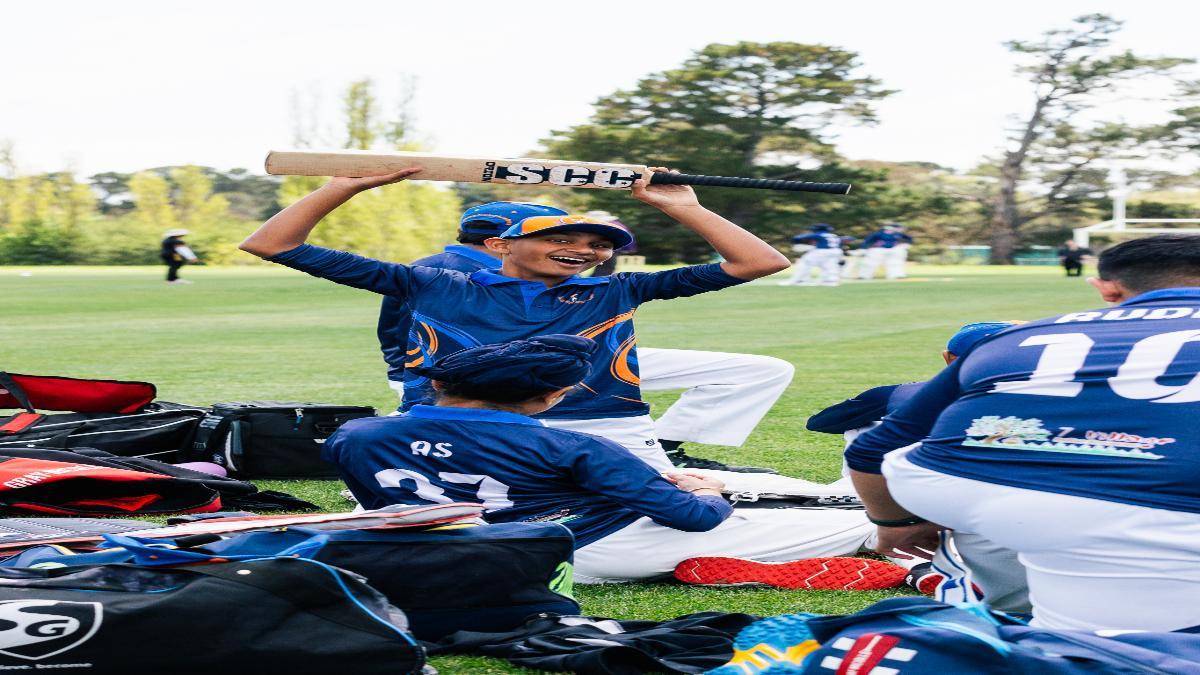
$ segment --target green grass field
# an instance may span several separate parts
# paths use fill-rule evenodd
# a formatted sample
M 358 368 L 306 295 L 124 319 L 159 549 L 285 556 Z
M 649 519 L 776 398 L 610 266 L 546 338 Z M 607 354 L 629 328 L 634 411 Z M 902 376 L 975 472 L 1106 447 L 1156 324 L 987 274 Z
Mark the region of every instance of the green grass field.
M 161 400 L 196 404 L 253 399 L 277 399 L 372 405 L 385 412 L 395 405 L 374 336 L 379 297 L 275 267 L 187 268 L 183 275 L 195 285 L 166 286 L 160 268 L 0 267 L 0 369 L 20 373 L 154 381 Z M 694 454 L 739 463 L 772 466 L 787 474 L 825 482 L 838 477 L 842 438 L 804 431 L 804 421 L 812 413 L 872 386 L 925 379 L 941 368 L 940 352 L 947 337 L 961 324 L 977 321 L 1035 318 L 1103 304 L 1083 281 L 1063 278 L 1058 268 L 912 267 L 909 280 L 898 282 L 852 282 L 837 288 L 777 287 L 771 279 L 695 298 L 645 304 L 636 317 L 640 345 L 756 353 L 787 359 L 798 367 L 795 381 L 743 448 L 689 447 Z M 661 619 L 708 610 L 770 615 L 793 611 L 846 613 L 865 606 L 889 593 L 793 591 L 769 589 L 702 589 L 669 583 L 576 588 L 585 613 L 619 618 Z M 334 511 L 350 507 L 337 494 L 341 484 L 326 482 L 273 482 L 269 486 L 298 494 Z M 433 662 L 442 672 L 505 673 L 523 672 L 491 659 L 445 658 Z M 668 392 L 647 395 L 658 414 L 674 399 Z

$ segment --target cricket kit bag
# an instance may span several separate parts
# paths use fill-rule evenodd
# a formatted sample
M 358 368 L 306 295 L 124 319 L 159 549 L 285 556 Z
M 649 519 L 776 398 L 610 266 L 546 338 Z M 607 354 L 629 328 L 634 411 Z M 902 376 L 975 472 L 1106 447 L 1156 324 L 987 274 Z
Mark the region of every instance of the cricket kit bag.
M 131 562 L 149 563 L 140 550 L 150 551 L 157 561 L 178 564 L 207 560 L 214 556 L 229 560 L 282 555 L 299 555 L 358 574 L 407 615 L 413 633 L 420 639 L 433 641 L 458 630 L 505 632 L 522 625 L 529 616 L 544 613 L 577 614 L 581 608 L 571 596 L 573 537 L 566 527 L 552 523 L 508 523 L 472 526 L 468 524 L 401 530 L 366 529 L 318 530 L 302 525 L 256 532 L 203 535 L 192 534 L 203 527 L 203 520 L 194 527 L 180 527 L 180 536 L 149 539 L 136 533 L 106 536 L 107 545 L 125 548 L 70 555 L 60 546 L 35 546 L 4 562 L 3 566 L 66 565 Z M 176 548 L 165 550 L 160 545 L 169 544 Z M 155 542 L 159 547 L 145 548 Z
M 776 649 L 772 652 L 790 663 L 787 672 L 808 675 L 863 675 L 885 673 L 892 675 L 925 675 L 931 673 L 971 673 L 975 675 L 1008 675 L 1015 673 L 1046 675 L 1131 675 L 1135 673 L 1188 674 L 1200 672 L 1200 635 L 1183 632 L 1125 632 L 1112 636 L 1079 631 L 1030 628 L 1011 616 L 989 610 L 982 604 L 951 605 L 918 596 L 883 600 L 855 614 L 845 616 L 785 615 L 761 620 L 743 630 L 734 643 L 735 655 L 731 663 L 711 672 L 715 675 L 735 675 L 743 672 L 740 666 L 756 653 L 765 655 L 764 644 Z
M 351 530 L 322 533 L 327 539 L 311 556 L 316 560 L 359 574 L 408 616 L 414 635 L 423 640 L 435 640 L 457 630 L 506 631 L 522 625 L 528 616 L 546 612 L 575 615 L 581 610 L 572 593 L 574 539 L 568 529 L 556 523 L 504 523 L 413 531 Z M 248 552 L 274 551 L 301 544 L 309 534 L 299 527 L 280 531 L 252 533 L 203 546 L 205 550 L 224 556 Z
M 220 511 L 222 506 L 219 494 L 201 482 L 179 479 L 168 476 L 80 461 L 59 461 L 31 456 L 21 457 L 5 457 L 0 449 L 0 510 L 10 513 L 75 516 L 142 515 Z
M 375 416 L 376 412 L 372 407 L 273 401 L 247 401 L 214 404 L 209 414 L 200 422 L 193 439 L 189 457 L 193 461 L 211 462 L 223 466 L 233 475 L 245 478 L 338 478 L 336 468 L 320 458 L 321 446 L 332 433 L 348 420 Z
M 403 674 L 421 672 L 425 652 L 408 633 L 404 614 L 357 576 L 319 562 L 292 556 L 192 565 L 185 567 L 157 567 L 135 564 L 114 564 L 46 569 L 0 569 L 0 670 L 35 670 L 95 674 L 143 674 L 217 672 Z
M 321 507 L 284 493 L 272 491 L 261 491 L 251 483 L 173 465 L 147 458 L 118 456 L 91 448 L 75 448 L 69 451 L 61 450 L 26 449 L 0 448 L 0 457 L 8 457 L 91 465 L 116 469 L 124 469 L 172 478 L 175 482 L 196 484 L 214 491 L 219 494 L 223 508 L 259 511 L 316 511 Z

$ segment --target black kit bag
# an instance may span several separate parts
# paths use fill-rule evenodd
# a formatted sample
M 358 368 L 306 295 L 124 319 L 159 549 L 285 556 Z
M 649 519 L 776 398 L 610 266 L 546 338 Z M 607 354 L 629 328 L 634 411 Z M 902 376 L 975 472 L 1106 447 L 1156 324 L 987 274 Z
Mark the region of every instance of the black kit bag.
M 180 452 L 189 446 L 198 424 L 207 412 L 205 408 L 166 402 L 154 402 L 135 412 L 126 414 L 110 413 L 72 413 L 45 415 L 37 415 L 37 419 L 19 429 L 5 431 L 6 419 L 0 417 L 0 455 L 7 448 L 37 448 L 67 450 L 84 447 L 93 448 L 121 456 L 136 457 L 148 457 L 168 462 L 181 461 Z M 18 418 L 29 419 L 28 413 L 22 413 L 6 421 L 11 422 Z
M 323 674 L 344 672 L 402 674 L 422 672 L 425 652 L 408 633 L 404 614 L 356 575 L 307 559 L 282 557 L 171 568 L 120 564 L 48 569 L 0 569 L 0 669 L 54 670 L 93 674 L 136 674 L 236 672 L 256 673 Z
M 407 615 L 414 636 L 431 642 L 458 630 L 504 632 L 522 625 L 529 616 L 543 613 L 578 614 L 581 608 L 572 596 L 574 537 L 565 526 L 555 523 L 528 523 L 516 522 L 423 530 L 365 530 L 317 531 L 298 526 L 279 530 L 241 534 L 222 541 L 203 544 L 202 550 L 220 556 L 275 554 L 312 541 L 313 535 L 321 535 L 322 545 L 310 558 L 359 574 Z
M 336 467 L 321 459 L 321 446 L 332 433 L 349 420 L 376 415 L 373 407 L 274 401 L 246 401 L 213 404 L 211 411 L 199 424 L 192 443 L 190 460 L 211 462 L 224 466 L 231 474 L 246 478 L 338 478 Z

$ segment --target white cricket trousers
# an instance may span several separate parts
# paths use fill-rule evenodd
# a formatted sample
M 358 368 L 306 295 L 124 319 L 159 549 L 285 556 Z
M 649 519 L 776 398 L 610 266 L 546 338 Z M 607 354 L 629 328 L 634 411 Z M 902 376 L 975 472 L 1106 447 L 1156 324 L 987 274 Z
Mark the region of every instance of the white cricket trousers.
M 908 245 L 904 244 L 900 244 L 890 249 L 886 249 L 886 278 L 891 279 L 904 278 L 907 276 L 906 271 L 906 265 L 908 254 Z
M 575 583 L 605 583 L 644 580 L 671 574 L 677 564 L 688 558 L 704 556 L 739 557 L 765 562 L 779 562 L 818 557 L 854 555 L 873 544 L 875 530 L 861 510 L 784 508 L 780 509 L 736 509 L 729 518 L 712 530 L 705 532 L 688 532 L 672 529 L 655 523 L 648 517 L 641 518 L 622 529 L 575 551 Z
M 655 423 L 658 438 L 715 445 L 740 446 L 787 388 L 795 374 L 792 364 L 777 358 L 759 355 L 689 350 L 644 348 L 638 347 L 638 361 L 642 391 L 686 389 Z
M 820 270 L 820 283 L 836 285 L 840 282 L 840 263 L 844 253 L 839 249 L 815 249 L 807 252 L 798 259 L 794 267 L 791 282 L 796 284 L 809 283 L 813 281 L 811 277 L 814 269 Z
M 686 389 L 682 394 L 647 431 L 633 427 L 628 434 L 644 434 L 656 440 L 649 447 L 657 446 L 657 438 L 715 445 L 740 446 L 787 388 L 794 376 L 794 366 L 780 359 L 761 355 L 670 349 L 638 348 L 638 357 L 642 391 Z M 403 382 L 389 381 L 389 385 L 403 399 Z M 606 426 L 605 432 L 625 433 Z M 631 442 L 642 443 L 646 438 L 631 438 Z
M 907 450 L 886 454 L 883 469 L 891 494 L 906 510 L 957 531 L 978 535 L 1002 547 L 1016 551 L 1020 562 L 1026 569 L 1035 626 L 1071 630 L 1134 630 L 1167 631 L 1200 625 L 1200 514 L 1165 510 L 993 484 L 939 473 L 910 463 Z
M 873 247 L 866 250 L 859 263 L 859 278 L 865 280 L 873 279 L 879 267 L 887 261 L 889 249 L 881 247 Z

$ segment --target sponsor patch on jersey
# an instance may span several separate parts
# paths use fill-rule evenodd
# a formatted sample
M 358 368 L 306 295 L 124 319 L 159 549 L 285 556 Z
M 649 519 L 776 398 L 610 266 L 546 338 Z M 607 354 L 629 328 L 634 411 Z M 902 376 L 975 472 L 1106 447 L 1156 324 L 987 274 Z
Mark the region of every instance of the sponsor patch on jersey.
M 1148 451 L 1154 448 L 1175 443 L 1176 438 L 1145 436 L 1117 431 L 1083 430 L 1081 435 L 1073 435 L 1077 430 L 1073 427 L 1061 427 L 1056 435 L 1043 426 L 1042 420 L 1035 418 L 984 416 L 973 420 L 971 425 L 965 432 L 964 446 L 974 447 L 1097 455 L 1137 459 L 1158 460 L 1165 456 Z

